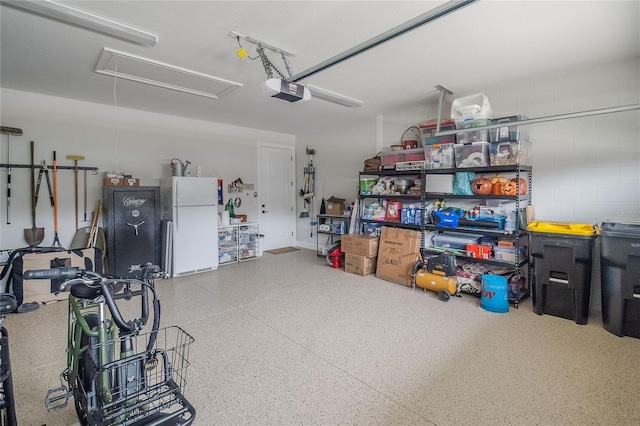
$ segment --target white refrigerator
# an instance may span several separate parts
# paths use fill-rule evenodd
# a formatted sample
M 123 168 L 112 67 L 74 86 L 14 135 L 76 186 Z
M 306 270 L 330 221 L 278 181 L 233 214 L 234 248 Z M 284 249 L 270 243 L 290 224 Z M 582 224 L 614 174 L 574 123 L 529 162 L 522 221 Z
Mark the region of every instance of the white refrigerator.
M 162 219 L 166 222 L 167 235 L 165 239 L 167 243 L 166 254 L 169 264 L 165 266 L 165 272 L 174 277 L 214 270 L 218 267 L 218 178 L 188 177 L 161 178 Z

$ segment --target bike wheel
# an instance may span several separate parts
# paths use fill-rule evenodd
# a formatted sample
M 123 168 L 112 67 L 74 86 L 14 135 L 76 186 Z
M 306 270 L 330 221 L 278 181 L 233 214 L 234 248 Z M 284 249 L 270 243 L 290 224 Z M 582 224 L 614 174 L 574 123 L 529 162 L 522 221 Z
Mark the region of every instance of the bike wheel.
M 9 352 L 8 334 L 5 328 L 3 326 L 0 330 L 1 337 L 0 340 L 0 374 L 4 379 L 0 385 L 0 425 L 5 426 L 17 426 L 17 421 L 15 407 L 13 385 Z
M 85 426 L 89 425 L 89 408 L 86 393 L 90 391 L 92 382 L 91 372 L 92 370 L 90 349 L 83 352 L 80 356 L 78 363 L 78 372 L 75 383 L 68 383 L 73 391 L 75 409 L 81 425 Z M 97 344 L 97 338 L 89 336 L 83 332 L 79 343 L 80 347 L 87 346 L 92 347 Z M 98 322 L 98 315 L 92 313 L 85 315 L 86 322 L 92 330 L 97 330 Z

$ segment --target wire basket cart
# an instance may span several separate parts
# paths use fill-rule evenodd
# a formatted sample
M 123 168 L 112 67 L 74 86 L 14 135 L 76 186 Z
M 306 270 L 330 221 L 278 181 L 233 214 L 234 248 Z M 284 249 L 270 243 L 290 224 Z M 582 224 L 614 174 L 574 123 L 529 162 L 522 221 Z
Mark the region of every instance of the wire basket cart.
M 188 410 L 185 406 L 184 391 L 187 380 L 188 361 L 190 345 L 194 341 L 193 337 L 177 326 L 161 328 L 155 332 L 113 339 L 103 344 L 93 345 L 88 352 L 90 353 L 89 372 L 94 379 L 92 389 L 85 389 L 86 402 L 92 423 L 103 425 L 130 425 L 161 413 L 179 418 L 187 414 Z M 101 359 L 113 360 L 105 363 Z

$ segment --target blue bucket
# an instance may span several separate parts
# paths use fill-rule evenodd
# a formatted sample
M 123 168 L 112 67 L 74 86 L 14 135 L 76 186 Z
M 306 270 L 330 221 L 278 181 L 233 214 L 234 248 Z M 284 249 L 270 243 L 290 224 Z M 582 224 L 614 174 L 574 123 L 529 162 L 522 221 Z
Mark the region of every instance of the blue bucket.
M 505 313 L 509 311 L 508 294 L 508 283 L 506 277 L 495 275 L 486 274 L 482 276 L 482 289 L 480 303 L 481 308 L 494 313 Z

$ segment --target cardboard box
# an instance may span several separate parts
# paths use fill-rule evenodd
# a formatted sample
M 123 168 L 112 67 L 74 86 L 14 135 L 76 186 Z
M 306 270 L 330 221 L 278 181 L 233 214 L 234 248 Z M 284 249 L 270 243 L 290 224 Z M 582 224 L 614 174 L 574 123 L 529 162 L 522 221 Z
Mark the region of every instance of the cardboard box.
M 75 267 L 92 270 L 98 269 L 102 273 L 102 263 L 101 252 L 97 253 L 95 248 L 87 248 L 87 249 L 42 253 L 29 253 L 22 256 L 23 265 L 22 272 L 34 269 L 47 269 L 60 266 L 67 267 Z M 55 301 L 66 300 L 69 294 L 68 289 L 63 292 L 58 289 L 61 282 L 57 281 L 53 283 L 49 280 L 25 280 L 23 282 L 24 302 L 33 302 L 46 303 Z
M 363 276 L 374 273 L 376 271 L 377 257 L 369 257 L 357 255 L 349 253 L 345 253 L 345 272 L 351 273 Z
M 379 238 L 365 235 L 348 234 L 341 237 L 341 248 L 342 252 L 360 256 L 371 257 L 376 257 L 378 252 Z
M 103 186 L 122 186 L 124 183 L 124 179 L 122 178 L 104 178 L 103 181 Z
M 419 254 L 421 237 L 419 231 L 398 228 L 386 227 L 382 227 L 381 237 L 380 237 L 376 271 L 376 277 L 396 283 L 408 286 L 412 286 L 412 269 L 415 261 L 419 259 Z
M 121 184 L 124 186 L 139 186 L 140 184 L 140 179 L 138 178 L 125 178 L 127 179 L 122 179 L 123 183 Z
M 344 201 L 346 200 L 344 199 L 337 198 L 332 196 L 332 197 L 326 200 L 326 214 L 330 215 L 341 216 L 343 215 L 345 208 Z

